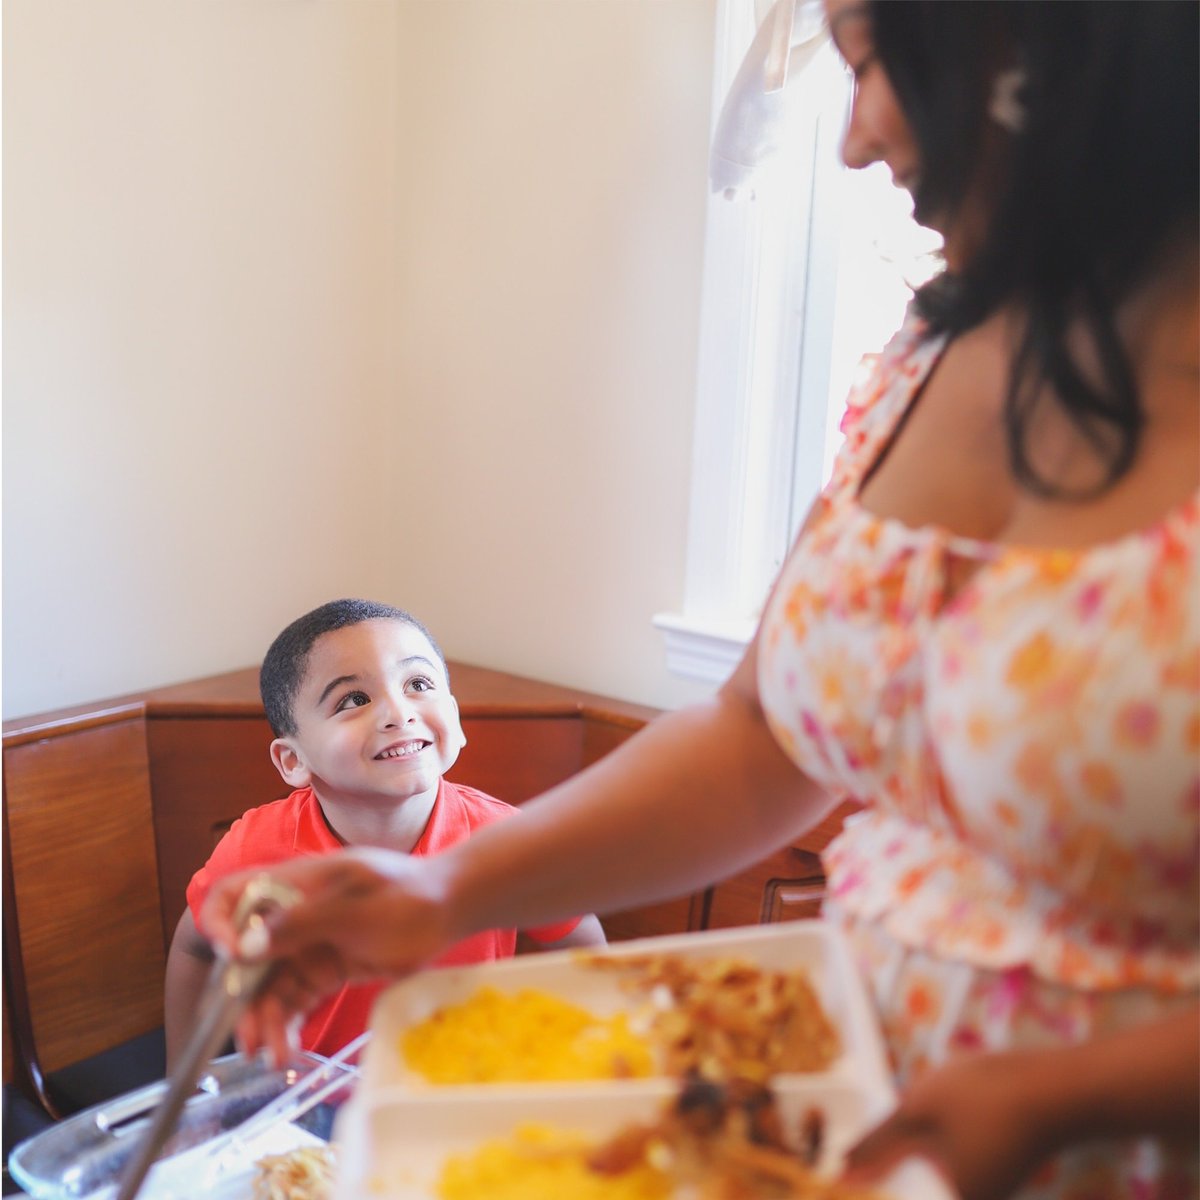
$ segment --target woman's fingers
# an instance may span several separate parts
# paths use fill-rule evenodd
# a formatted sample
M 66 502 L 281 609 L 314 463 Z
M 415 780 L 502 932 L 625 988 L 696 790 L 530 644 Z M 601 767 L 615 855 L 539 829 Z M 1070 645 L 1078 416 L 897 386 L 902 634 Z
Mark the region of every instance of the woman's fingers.
M 272 912 L 267 921 L 271 956 L 301 956 L 318 947 L 337 948 L 342 968 L 352 975 L 372 974 L 385 946 L 392 940 L 393 928 L 379 924 L 393 880 L 383 875 L 372 865 L 353 857 L 340 855 L 335 859 L 313 859 L 303 882 L 304 898 L 295 905 Z
M 262 868 L 225 877 L 212 887 L 201 914 L 201 930 L 237 957 L 251 961 L 270 960 L 272 967 L 260 992 L 239 1024 L 239 1038 L 249 1052 L 266 1047 L 277 1060 L 286 1055 L 289 1023 L 347 983 L 402 977 L 434 957 L 451 941 L 441 897 L 425 861 L 372 849 L 361 849 L 288 861 L 268 868 L 271 880 L 290 886 L 299 896 L 295 903 L 269 910 L 248 937 L 237 926 L 237 909 L 246 885 L 263 874 Z
M 388 932 L 374 927 L 362 919 L 378 906 L 381 894 L 395 882 L 395 867 L 385 873 L 383 859 L 354 852 L 299 859 L 271 866 L 270 876 L 300 893 L 295 904 L 270 910 L 264 917 L 265 939 L 258 937 L 250 944 L 236 922 L 237 908 L 247 884 L 262 874 L 261 869 L 236 873 L 218 881 L 210 891 L 201 914 L 201 928 L 208 937 L 239 957 L 257 959 L 296 955 L 317 944 L 352 944 L 366 934 L 385 942 Z M 356 963 L 347 960 L 347 969 L 354 970 Z
M 847 1152 L 845 1160 L 847 1177 L 865 1182 L 879 1178 L 910 1156 L 919 1155 L 936 1161 L 939 1156 L 935 1132 L 928 1122 L 913 1117 L 902 1109 L 898 1110 L 869 1132 Z
M 253 1004 L 242 1014 L 237 1026 L 237 1040 L 243 1050 L 252 1055 L 265 1047 L 277 1064 L 293 1056 L 299 1048 L 299 1033 L 304 1017 L 316 1007 L 323 998 L 337 991 L 343 980 L 343 974 L 332 951 L 327 948 L 317 948 L 304 961 L 288 960 L 275 964 L 260 988 Z
M 328 872 L 313 880 L 304 900 L 292 907 L 273 912 L 265 923 L 269 937 L 268 957 L 296 961 L 303 976 L 315 986 L 331 988 L 340 984 L 401 975 L 425 961 L 439 947 L 430 941 L 431 922 L 423 929 L 415 917 L 418 906 L 408 893 L 405 881 L 396 881 L 359 862 L 349 861 L 332 865 Z
M 291 1015 L 276 997 L 262 996 L 253 1008 L 243 1014 L 238 1026 L 238 1042 L 244 1052 L 251 1055 L 265 1048 L 271 1061 L 278 1067 L 294 1056 L 297 1042 L 289 1031 Z
M 1004 1200 L 1016 1190 L 1044 1155 L 1044 1134 L 1034 1101 L 1039 1085 L 1028 1053 L 967 1054 L 925 1074 L 904 1094 L 896 1111 L 867 1134 L 847 1154 L 848 1175 L 859 1180 L 876 1179 L 908 1157 L 923 1157 L 941 1171 L 963 1200 Z

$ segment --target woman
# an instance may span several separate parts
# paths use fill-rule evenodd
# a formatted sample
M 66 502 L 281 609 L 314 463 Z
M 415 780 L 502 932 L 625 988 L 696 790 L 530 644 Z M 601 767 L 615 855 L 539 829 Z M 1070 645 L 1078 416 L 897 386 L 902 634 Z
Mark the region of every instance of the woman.
M 828 917 L 848 933 L 872 990 L 903 1094 L 900 1107 L 851 1157 L 868 1174 L 913 1149 L 936 1158 L 964 1197 L 1194 1196 L 1198 1097 L 1197 752 L 1200 747 L 1200 494 L 1200 274 L 1197 262 L 1197 6 L 1190 3 L 921 3 L 826 0 L 830 31 L 858 84 L 842 155 L 855 168 L 881 159 L 914 195 L 918 219 L 944 233 L 946 264 L 849 408 L 845 448 L 776 585 L 746 659 L 712 702 L 665 716 L 606 759 L 453 852 L 418 862 L 369 851 L 288 866 L 306 901 L 271 924 L 274 983 L 241 1028 L 246 1044 L 282 1047 L 287 1018 L 346 979 L 409 973 L 451 941 L 491 924 L 545 923 L 582 910 L 610 911 L 690 891 L 748 865 L 813 825 L 845 794 L 868 806 L 827 851 Z M 210 935 L 232 946 L 231 912 L 244 879 L 217 889 L 205 914 Z

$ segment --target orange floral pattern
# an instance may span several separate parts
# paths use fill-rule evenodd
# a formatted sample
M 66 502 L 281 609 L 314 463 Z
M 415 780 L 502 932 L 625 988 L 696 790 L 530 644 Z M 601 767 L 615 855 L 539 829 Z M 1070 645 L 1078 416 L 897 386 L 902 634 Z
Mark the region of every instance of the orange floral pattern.
M 850 400 L 833 477 L 783 571 L 764 617 L 758 680 L 764 708 L 781 744 L 809 777 L 865 806 L 825 853 L 830 915 L 845 925 L 860 951 L 901 1078 L 961 1049 L 1042 1043 L 1145 1019 L 1200 990 L 1200 494 L 1148 528 L 1088 549 L 1054 550 L 980 542 L 937 527 L 914 528 L 871 514 L 857 502 L 860 482 L 882 451 L 944 347 L 911 317 Z M 1087 1178 L 1121 1179 L 1113 1194 L 1157 1196 L 1153 1182 L 1178 1169 L 1141 1148 L 1127 1148 L 1103 1163 L 1090 1155 L 1044 1172 L 1031 1196 L 1076 1197 Z

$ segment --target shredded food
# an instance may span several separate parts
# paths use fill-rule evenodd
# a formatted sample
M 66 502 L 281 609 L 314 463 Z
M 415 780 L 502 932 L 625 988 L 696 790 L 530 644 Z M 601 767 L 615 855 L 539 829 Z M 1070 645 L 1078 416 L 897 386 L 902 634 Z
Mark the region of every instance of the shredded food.
M 335 1160 L 333 1147 L 326 1145 L 311 1145 L 298 1148 L 286 1154 L 265 1156 L 256 1163 L 258 1170 L 254 1183 L 253 1200 L 330 1200 L 334 1181 Z
M 593 957 L 596 966 L 625 972 L 624 987 L 644 997 L 651 1037 L 664 1055 L 667 1074 L 682 1077 L 694 1074 L 713 1080 L 745 1079 L 765 1084 L 775 1073 L 816 1072 L 828 1068 L 841 1051 L 840 1038 L 804 971 L 773 971 L 736 958 L 697 960 L 666 954 L 619 958 Z
M 882 1200 L 877 1193 L 818 1175 L 814 1167 L 820 1148 L 824 1117 L 815 1110 L 806 1114 L 788 1145 L 771 1091 L 742 1080 L 723 1085 L 695 1077 L 683 1087 L 677 1100 L 653 1123 L 628 1125 L 607 1141 L 596 1145 L 579 1135 L 532 1123 L 519 1127 L 512 1138 L 489 1141 L 470 1154 L 453 1156 L 444 1166 L 437 1185 L 438 1200 L 590 1200 L 662 1200 L 679 1195 L 704 1200 Z

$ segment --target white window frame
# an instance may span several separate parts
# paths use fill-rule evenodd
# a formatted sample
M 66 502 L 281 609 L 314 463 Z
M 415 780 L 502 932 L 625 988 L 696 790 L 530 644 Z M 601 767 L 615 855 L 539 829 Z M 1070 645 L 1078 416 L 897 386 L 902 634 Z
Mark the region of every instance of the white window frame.
M 676 673 L 712 682 L 723 681 L 743 655 L 770 584 L 782 562 L 796 525 L 819 489 L 827 455 L 830 370 L 840 234 L 837 207 L 840 166 L 838 150 L 852 85 L 831 46 L 825 45 L 804 66 L 804 77 L 788 84 L 804 90 L 786 160 L 775 165 L 770 184 L 752 201 L 710 195 L 708 203 L 684 609 L 653 618 L 665 639 L 668 669 Z M 714 121 L 756 28 L 753 0 L 720 0 L 714 86 Z M 766 261 L 760 253 L 763 223 L 771 219 L 783 205 L 794 228 L 807 229 L 807 236 L 789 239 L 789 252 Z

